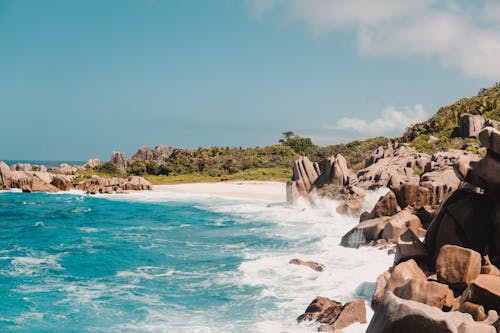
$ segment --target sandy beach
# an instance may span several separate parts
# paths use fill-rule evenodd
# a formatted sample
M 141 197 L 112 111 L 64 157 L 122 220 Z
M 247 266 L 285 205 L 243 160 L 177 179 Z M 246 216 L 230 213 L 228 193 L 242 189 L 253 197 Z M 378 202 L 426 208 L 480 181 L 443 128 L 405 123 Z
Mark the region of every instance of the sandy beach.
M 286 185 L 284 182 L 268 181 L 232 181 L 230 182 L 202 183 L 193 183 L 166 185 L 157 185 L 153 186 L 153 191 L 155 196 L 163 194 L 168 195 L 174 194 L 178 195 L 180 194 L 225 197 L 227 198 L 261 200 L 277 202 L 286 200 Z

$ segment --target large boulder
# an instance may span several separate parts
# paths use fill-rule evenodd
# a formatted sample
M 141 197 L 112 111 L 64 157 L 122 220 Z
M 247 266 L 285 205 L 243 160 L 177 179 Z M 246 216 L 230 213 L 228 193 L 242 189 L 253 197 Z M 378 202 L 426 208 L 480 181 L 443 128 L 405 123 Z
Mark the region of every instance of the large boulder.
M 321 173 L 318 177 L 314 182 L 314 184 L 318 189 L 327 184 L 332 184 L 336 185 L 343 186 L 349 185 L 350 180 L 353 174 L 353 172 L 348 168 L 346 159 L 338 153 L 336 157 L 330 157 L 325 159 L 319 163 L 319 168 Z
M 59 190 L 57 188 L 49 183 L 46 182 L 42 179 L 36 176 L 35 175 L 32 179 L 31 186 L 29 187 L 23 188 L 23 191 L 30 192 L 42 192 L 51 193 L 56 192 Z
M 73 188 L 73 183 L 72 183 L 75 178 L 75 176 L 63 175 L 55 174 L 51 182 L 51 185 L 55 186 L 58 190 L 63 191 L 68 191 Z
M 463 289 L 473 281 L 481 272 L 481 255 L 476 251 L 458 246 L 452 245 L 446 245 L 441 248 L 436 261 L 436 272 L 438 281 L 445 283 L 457 289 Z
M 426 275 L 418 265 L 415 260 L 411 259 L 406 261 L 402 262 L 395 266 L 389 274 L 385 273 L 378 277 L 374 294 L 372 298 L 372 308 L 376 308 L 378 304 L 385 294 L 390 291 L 392 292 L 397 288 L 402 286 L 411 280 L 427 280 Z
M 403 208 L 410 206 L 415 207 L 413 208 L 418 209 L 425 206 L 432 205 L 430 188 L 422 186 L 418 184 L 404 184 L 394 190 L 398 205 Z
M 318 164 L 311 162 L 306 156 L 302 156 L 294 162 L 293 167 L 293 173 L 291 182 L 288 183 L 286 188 L 287 192 L 287 200 L 293 201 L 299 196 L 306 196 L 309 192 L 311 190 L 312 186 L 318 177 L 320 172 Z
M 477 137 L 479 133 L 483 128 L 487 126 L 491 126 L 495 128 L 500 129 L 500 122 L 485 118 L 479 115 L 475 115 L 464 113 L 461 117 L 459 121 L 458 127 L 454 131 L 452 136 L 458 136 L 464 138 L 468 138 Z
M 89 159 L 84 166 L 84 168 L 89 169 L 93 169 L 97 167 L 101 164 L 99 159 L 95 158 L 96 159 Z
M 394 260 L 394 264 L 399 264 L 399 263 L 410 259 L 414 259 L 418 262 L 425 262 L 428 256 L 427 248 L 425 246 L 415 234 L 411 229 L 407 229 L 405 232 L 400 235 L 398 240 L 396 244 L 396 251 Z
M 336 320 L 342 309 L 342 304 L 326 297 L 318 296 L 312 301 L 306 309 L 304 314 L 300 315 L 297 319 L 298 322 L 305 321 L 314 321 L 318 320 L 322 323 L 328 323 L 332 322 Z
M 341 246 L 355 248 L 362 244 L 370 241 L 379 239 L 381 234 L 390 218 L 388 217 L 381 217 L 372 219 L 361 222 L 344 235 L 341 240 Z
M 442 203 L 451 193 L 457 189 L 460 182 L 459 178 L 456 175 L 453 167 L 449 167 L 443 170 L 429 172 L 423 174 L 420 180 L 420 185 L 429 189 L 430 195 L 430 202 L 427 204 L 434 205 L 438 205 Z
M 391 292 L 387 292 L 375 311 L 373 316 L 366 331 L 368 333 L 397 333 L 401 332 L 410 333 L 433 332 L 448 333 L 495 333 L 496 331 L 491 325 L 474 321 L 470 315 L 456 311 L 452 312 L 444 312 L 433 306 L 409 300 L 405 300 L 396 296 Z
M 319 331 L 335 331 L 340 330 L 350 325 L 355 322 L 366 323 L 366 311 L 365 302 L 362 300 L 355 300 L 343 305 L 340 303 L 325 297 L 316 297 L 307 308 L 304 314 L 303 314 L 297 318 L 298 323 L 306 320 L 311 321 L 315 321 L 327 325 L 320 326 Z
M 404 284 L 394 289 L 394 294 L 401 298 L 415 301 L 436 307 L 440 309 L 445 309 L 447 310 L 451 308 L 454 302 L 454 297 L 453 292 L 446 284 L 420 279 L 415 279 L 413 280 L 409 280 Z
M 170 147 L 162 145 L 159 145 L 152 149 L 146 146 L 140 147 L 137 152 L 130 158 L 134 161 L 154 161 L 160 164 L 167 162 L 169 158 L 173 151 L 174 150 Z
M 358 322 L 363 324 L 367 322 L 366 317 L 366 309 L 364 300 L 355 300 L 345 304 L 342 308 L 340 313 L 333 323 L 326 325 L 321 326 L 318 331 L 327 332 L 338 332 L 343 329 L 354 323 Z
M 419 229 L 423 227 L 418 217 L 405 209 L 392 216 L 386 224 L 382 233 L 381 238 L 391 242 L 397 242 L 400 235 L 404 233 L 407 229 L 411 229 L 415 234 L 419 234 Z
M 369 219 L 385 216 L 391 216 L 395 214 L 401 210 L 400 206 L 398 204 L 395 193 L 392 191 L 388 191 L 384 196 L 380 197 L 378 201 L 370 213 L 367 217 Z
M 113 151 L 112 153 L 111 160 L 109 161 L 113 162 L 116 166 L 122 170 L 125 170 L 128 165 L 128 161 L 124 153 L 120 152 Z
M 12 172 L 8 165 L 4 162 L 0 160 L 0 189 L 10 189 L 12 186 Z
M 493 310 L 500 311 L 500 276 L 480 274 L 473 280 L 469 286 L 464 292 L 462 296 L 462 302 L 469 301 L 473 303 L 479 304 L 483 305 L 486 311 Z
M 490 259 L 496 257 L 496 253 L 493 253 L 497 241 L 494 236 L 494 229 L 490 219 L 492 215 L 492 203 L 489 198 L 483 194 L 464 189 L 458 189 L 444 202 L 438 214 L 429 227 L 427 231 L 424 243 L 428 249 L 429 253 L 433 259 L 432 262 L 436 262 L 440 249 L 445 245 L 455 245 L 471 249 L 480 253 L 486 254 L 490 252 Z

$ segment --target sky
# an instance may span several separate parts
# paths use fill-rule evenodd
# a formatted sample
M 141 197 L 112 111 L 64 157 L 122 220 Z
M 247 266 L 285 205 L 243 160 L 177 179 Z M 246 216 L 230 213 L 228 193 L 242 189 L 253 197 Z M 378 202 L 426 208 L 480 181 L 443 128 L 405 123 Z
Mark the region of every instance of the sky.
M 108 160 L 112 151 L 124 151 L 129 157 L 141 146 L 166 145 L 189 148 L 204 146 L 261 146 L 277 143 L 283 131 L 291 130 L 299 135 L 310 137 L 320 146 L 381 135 L 398 136 L 411 124 L 428 119 L 441 106 L 449 104 L 460 98 L 475 95 L 481 87 L 488 87 L 500 80 L 500 1 L 421 0 L 417 1 L 381 0 L 67 0 L 0 0 L 0 159 L 86 160 L 93 157 Z

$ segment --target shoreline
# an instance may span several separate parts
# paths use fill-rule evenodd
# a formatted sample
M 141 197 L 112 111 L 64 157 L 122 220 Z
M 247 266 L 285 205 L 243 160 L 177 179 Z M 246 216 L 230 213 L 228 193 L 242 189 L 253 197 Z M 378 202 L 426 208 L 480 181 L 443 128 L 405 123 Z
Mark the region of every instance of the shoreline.
M 225 181 L 223 182 L 170 184 L 166 185 L 153 185 L 152 192 L 133 193 L 135 194 L 148 196 L 148 193 L 154 193 L 154 197 L 166 195 L 164 196 L 176 195 L 221 197 L 223 198 L 253 200 L 276 202 L 286 202 L 286 183 L 275 181 Z

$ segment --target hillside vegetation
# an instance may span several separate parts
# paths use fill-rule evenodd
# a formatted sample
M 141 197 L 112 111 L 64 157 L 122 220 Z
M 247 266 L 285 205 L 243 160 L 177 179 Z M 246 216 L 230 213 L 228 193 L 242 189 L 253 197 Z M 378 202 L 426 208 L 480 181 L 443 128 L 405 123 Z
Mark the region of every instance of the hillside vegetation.
M 434 152 L 441 149 L 448 148 L 460 148 L 466 144 L 473 144 L 479 142 L 475 139 L 450 138 L 455 127 L 457 127 L 462 114 L 467 113 L 475 115 L 479 115 L 494 120 L 500 121 L 500 86 L 497 82 L 495 86 L 488 89 L 482 89 L 478 95 L 468 98 L 463 98 L 450 105 L 442 107 L 428 120 L 409 127 L 400 140 L 416 147 L 419 151 L 426 152 Z M 428 141 L 431 135 L 437 137 L 439 141 L 429 143 Z
M 498 82 L 493 88 L 482 89 L 478 95 L 468 98 L 463 98 L 450 105 L 442 107 L 429 120 L 410 126 L 400 138 L 375 137 L 364 140 L 357 140 L 342 144 L 319 146 L 313 143 L 311 139 L 298 136 L 291 131 L 283 132 L 278 144 L 261 147 L 248 148 L 218 147 L 200 148 L 193 150 L 174 148 L 166 162 L 146 161 L 132 161 L 125 170 L 119 168 L 111 162 L 106 162 L 95 169 L 81 172 L 81 177 L 86 178 L 93 174 L 106 177 L 136 175 L 144 176 L 154 184 L 164 184 L 169 183 L 232 180 L 290 180 L 293 161 L 300 155 L 307 156 L 310 160 L 318 162 L 327 157 L 342 154 L 354 170 L 363 169 L 367 156 L 379 146 L 385 146 L 389 140 L 408 144 L 415 147 L 421 152 L 433 153 L 448 148 L 463 148 L 471 150 L 477 149 L 477 138 L 450 138 L 462 114 L 469 113 L 500 121 L 500 86 Z

